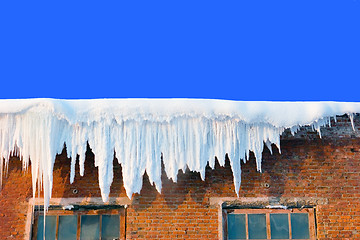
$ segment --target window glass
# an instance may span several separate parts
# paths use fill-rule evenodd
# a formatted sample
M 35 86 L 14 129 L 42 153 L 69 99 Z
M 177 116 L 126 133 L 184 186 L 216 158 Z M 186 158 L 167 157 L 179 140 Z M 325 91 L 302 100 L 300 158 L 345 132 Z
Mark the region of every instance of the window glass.
M 264 214 L 248 214 L 248 223 L 249 239 L 265 239 L 267 238 L 266 227 L 266 215 Z
M 289 237 L 289 229 L 288 214 L 270 214 L 270 225 L 271 235 L 271 239 L 288 239 Z
M 56 232 L 56 216 L 46 216 L 45 231 L 45 239 L 48 240 L 55 240 Z M 42 215 L 40 215 L 38 219 L 37 239 L 38 240 L 43 240 L 44 238 L 44 216 Z
M 65 215 L 63 216 L 59 216 L 59 225 L 58 238 L 59 240 L 76 239 L 77 231 L 77 216 L 75 215 Z
M 292 239 L 308 239 L 309 237 L 309 225 L 308 214 L 306 213 L 292 213 L 291 216 Z
M 228 239 L 246 239 L 246 228 L 245 224 L 246 224 L 245 214 L 228 214 Z
M 314 208 L 296 209 L 263 209 L 259 208 L 247 209 L 239 208 L 237 209 L 223 210 L 227 221 L 224 221 L 224 227 L 226 227 L 227 233 L 227 239 L 232 240 L 257 239 L 311 239 L 316 239 L 316 234 L 314 212 Z
M 111 240 L 116 239 L 125 238 L 125 209 L 121 206 L 117 205 L 105 206 L 83 207 L 79 206 L 78 210 L 72 210 L 62 209 L 57 206 L 51 207 L 45 218 L 46 222 L 46 234 L 44 237 L 44 218 L 42 209 L 36 206 L 34 214 L 34 223 L 32 227 L 32 240 L 65 240 L 79 239 L 84 240 L 101 239 L 105 240 L 109 239 Z
M 81 222 L 80 239 L 83 240 L 98 240 L 100 236 L 99 235 L 99 215 L 82 215 L 81 218 Z
M 101 235 L 103 240 L 111 240 L 119 238 L 120 226 L 120 219 L 119 215 L 102 215 L 102 228 Z

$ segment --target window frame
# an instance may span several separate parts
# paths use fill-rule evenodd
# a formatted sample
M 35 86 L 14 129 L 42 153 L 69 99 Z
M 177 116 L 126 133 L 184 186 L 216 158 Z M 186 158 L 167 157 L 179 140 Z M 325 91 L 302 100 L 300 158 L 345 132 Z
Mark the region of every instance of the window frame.
M 74 205 L 74 209 L 63 209 L 62 206 L 50 206 L 48 210 L 45 215 L 48 216 L 56 216 L 56 227 L 55 240 L 59 239 L 58 238 L 59 222 L 59 216 L 77 216 L 77 240 L 80 240 L 81 226 L 81 216 L 88 215 L 99 215 L 99 227 L 100 229 L 99 234 L 101 240 L 101 233 L 102 215 L 119 215 L 120 225 L 119 239 L 126 239 L 126 207 L 119 205 L 84 205 Z M 31 240 L 37 240 L 37 235 L 38 219 L 40 215 L 44 216 L 43 208 L 39 206 L 35 206 L 35 209 L 33 215 L 32 233 Z
M 266 226 L 267 240 L 271 240 L 270 217 L 270 213 L 277 213 L 288 214 L 289 232 L 289 239 L 292 239 L 291 218 L 291 213 L 308 213 L 309 223 L 309 239 L 316 239 L 315 217 L 315 213 L 314 208 L 301 208 L 281 209 L 269 208 L 271 209 L 261 208 L 263 209 L 256 208 L 258 209 L 246 208 L 226 208 L 222 210 L 223 214 L 223 229 L 224 239 L 228 240 L 228 227 L 227 218 L 228 220 L 227 214 L 245 214 L 245 218 L 246 224 L 245 222 L 246 232 L 246 239 L 249 239 L 248 220 L 248 214 L 266 214 Z

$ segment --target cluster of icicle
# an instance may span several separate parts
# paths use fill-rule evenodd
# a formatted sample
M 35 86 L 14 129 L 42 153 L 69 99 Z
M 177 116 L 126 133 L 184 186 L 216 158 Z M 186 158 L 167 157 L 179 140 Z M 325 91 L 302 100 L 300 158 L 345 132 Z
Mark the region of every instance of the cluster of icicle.
M 33 193 L 34 197 L 38 186 L 42 187 L 44 194 L 44 204 L 46 209 L 51 197 L 55 156 L 61 152 L 65 142 L 67 149 L 67 153 L 71 160 L 70 183 L 74 181 L 76 159 L 79 154 L 80 176 L 84 174 L 85 154 L 88 142 L 95 156 L 95 166 L 98 167 L 99 184 L 103 201 L 107 202 L 113 178 L 113 165 L 114 151 L 122 170 L 124 186 L 129 197 L 141 191 L 143 175 L 146 171 L 150 181 L 161 193 L 161 160 L 162 158 L 167 176 L 176 182 L 178 171 L 187 169 L 199 172 L 203 180 L 205 176 L 205 168 L 208 163 L 213 169 L 216 155 L 221 166 L 225 164 L 225 157 L 227 153 L 232 167 L 235 189 L 238 194 L 241 181 L 241 160 L 246 161 L 250 151 L 256 156 L 257 170 L 261 172 L 261 160 L 264 144 L 271 150 L 271 144 L 275 144 L 280 151 L 280 136 L 287 127 L 294 133 L 303 125 L 311 125 L 315 130 L 320 131 L 320 127 L 330 124 L 330 117 L 346 113 L 352 118 L 352 113 L 360 112 L 360 105 L 355 103 L 319 102 L 294 103 L 270 102 L 242 102 L 219 100 L 179 99 L 117 99 L 83 100 L 31 99 L 22 100 L 0 100 L 0 157 L 1 175 L 6 169 L 11 155 L 18 155 L 21 159 L 25 170 L 31 165 Z

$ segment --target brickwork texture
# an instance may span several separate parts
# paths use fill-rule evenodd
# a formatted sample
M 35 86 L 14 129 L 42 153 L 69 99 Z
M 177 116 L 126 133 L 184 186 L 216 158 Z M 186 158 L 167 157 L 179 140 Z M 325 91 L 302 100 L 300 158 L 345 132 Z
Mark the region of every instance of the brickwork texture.
M 273 146 L 273 155 L 266 149 L 263 154 L 262 174 L 256 171 L 255 160 L 252 155 L 247 163 L 242 164 L 242 183 L 239 197 L 320 198 L 326 199 L 326 203 L 316 205 L 316 227 L 317 239 L 360 239 L 360 146 L 359 127 L 354 133 L 347 118 L 343 117 L 338 119 L 332 128 L 323 128 L 323 139 L 306 127 L 294 136 L 285 133 L 281 142 L 281 155 L 275 146 Z M 206 180 L 202 181 L 199 174 L 195 172 L 179 172 L 177 183 L 171 182 L 163 171 L 163 187 L 161 195 L 150 183 L 146 174 L 143 178 L 143 187 L 140 194 L 134 194 L 132 202 L 126 209 L 126 239 L 219 239 L 219 218 L 218 205 L 210 205 L 210 199 L 216 197 L 237 197 L 234 189 L 231 168 L 228 161 L 224 167 L 216 165 L 215 169 L 207 168 L 206 173 Z M 30 170 L 23 172 L 21 162 L 15 157 L 10 160 L 7 173 L 3 176 L 3 186 L 0 192 L 0 239 L 24 239 L 26 218 L 29 200 L 32 196 L 31 175 Z M 100 192 L 97 180 L 97 170 L 94 166 L 94 157 L 92 153 L 87 153 L 85 174 L 82 178 L 77 171 L 74 184 L 69 184 L 70 161 L 64 152 L 56 158 L 54 170 L 53 198 L 90 197 L 100 197 Z M 110 197 L 127 197 L 122 182 L 121 166 L 114 162 L 114 181 L 112 185 Z M 358 116 L 355 126 L 360 126 Z M 79 190 L 75 194 L 74 189 Z

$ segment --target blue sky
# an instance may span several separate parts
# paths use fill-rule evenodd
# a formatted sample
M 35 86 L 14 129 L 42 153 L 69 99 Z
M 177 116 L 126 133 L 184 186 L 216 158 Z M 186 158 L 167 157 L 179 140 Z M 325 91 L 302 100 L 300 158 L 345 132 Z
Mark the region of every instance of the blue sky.
M 0 98 L 28 98 L 33 97 L 78 98 L 176 97 L 248 100 L 280 100 L 284 101 L 315 100 L 360 101 L 360 0 L 303 0 L 199 1 L 168 1 L 9 1 L 0 3 Z

